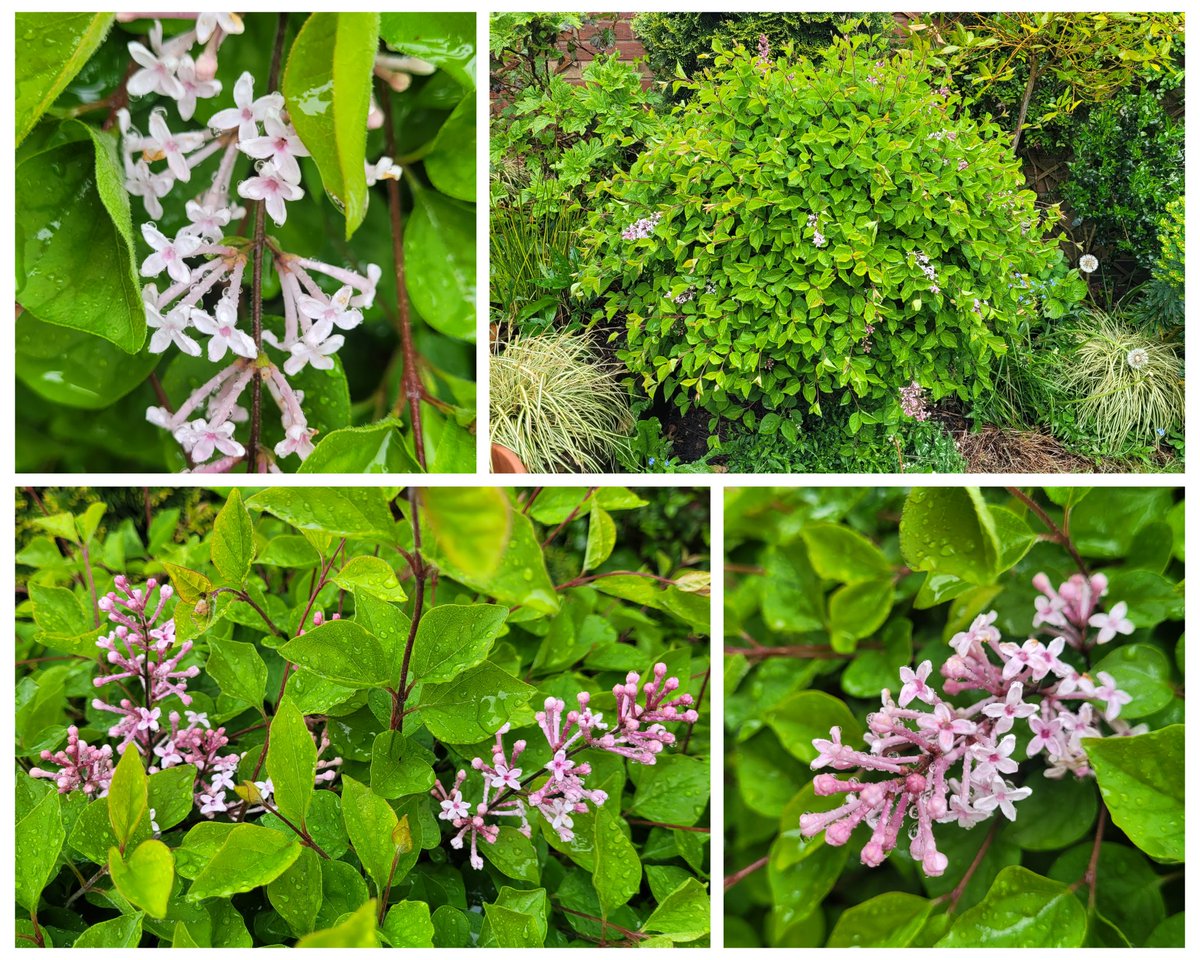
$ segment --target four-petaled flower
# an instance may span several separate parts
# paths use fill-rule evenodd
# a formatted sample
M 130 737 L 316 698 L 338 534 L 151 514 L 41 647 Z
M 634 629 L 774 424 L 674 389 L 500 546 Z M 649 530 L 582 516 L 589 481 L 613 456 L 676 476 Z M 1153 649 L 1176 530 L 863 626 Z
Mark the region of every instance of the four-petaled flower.
M 953 747 L 956 736 L 973 733 L 976 724 L 968 720 L 957 716 L 949 705 L 940 701 L 935 707 L 932 714 L 923 714 L 916 719 L 919 727 L 936 733 L 939 749 L 943 752 L 949 752 Z
M 244 72 L 235 83 L 233 93 L 235 107 L 218 111 L 209 121 L 209 127 L 220 130 L 238 129 L 239 141 L 246 141 L 257 137 L 259 133 L 258 124 L 269 117 L 277 116 L 282 109 L 284 101 L 280 93 L 271 93 L 255 100 L 253 94 L 253 76 L 248 72 Z
M 198 464 L 206 462 L 213 456 L 214 450 L 229 456 L 239 457 L 245 455 L 245 448 L 233 438 L 235 425 L 231 420 L 211 428 L 207 421 L 201 418 L 190 422 L 177 430 L 175 434 L 177 440 L 189 451 L 193 461 Z
M 520 782 L 521 768 L 510 768 L 502 763 L 497 763 L 494 769 L 495 774 L 490 780 L 490 785 L 495 788 L 502 788 L 506 787 L 512 790 L 519 790 L 521 786 Z
M 208 344 L 208 356 L 210 361 L 217 362 L 223 358 L 227 350 L 247 359 L 255 359 L 257 353 L 253 339 L 247 334 L 237 328 L 237 311 L 227 300 L 223 299 L 217 303 L 215 310 L 216 319 L 200 311 L 195 311 L 192 318 L 196 328 L 210 337 Z
M 552 777 L 556 780 L 563 780 L 575 766 L 574 761 L 568 759 L 565 751 L 560 749 L 555 754 L 552 760 L 545 765 L 545 769 L 550 770 Z
M 204 134 L 191 132 L 173 134 L 167 125 L 163 111 L 159 110 L 151 114 L 149 122 L 150 137 L 143 140 L 143 150 L 148 159 L 165 159 L 171 172 L 179 181 L 186 182 L 190 180 L 191 169 L 185 156 L 204 144 Z
M 147 300 L 144 305 L 147 326 L 154 330 L 149 346 L 150 353 L 163 353 L 173 343 L 186 354 L 197 357 L 202 353 L 199 344 L 186 333 L 193 315 L 198 314 L 203 316 L 202 312 L 189 307 L 179 306 L 169 311 L 165 316 L 161 314 L 157 306 Z
M 1037 712 L 1037 706 L 1023 702 L 1024 686 L 1019 682 L 1013 682 L 1010 686 L 1004 700 L 985 706 L 982 711 L 985 715 L 996 719 L 994 729 L 997 734 L 1004 733 L 1012 728 L 1014 720 L 1029 717 Z
M 344 285 L 326 301 L 308 296 L 297 297 L 297 305 L 304 315 L 317 322 L 327 321 L 341 329 L 348 330 L 358 326 L 362 321 L 362 315 L 360 311 L 349 306 L 355 290 L 348 285 Z
M 141 275 L 149 277 L 158 276 L 164 269 L 172 279 L 179 283 L 187 283 L 191 278 L 191 271 L 184 259 L 193 255 L 202 242 L 200 238 L 188 233 L 181 233 L 172 240 L 163 235 L 153 223 L 146 223 L 142 225 L 142 235 L 154 252 L 143 261 L 140 268 Z
M 440 805 L 442 812 L 438 815 L 440 819 L 451 821 L 468 817 L 470 812 L 468 804 L 463 799 L 461 791 L 455 789 L 450 797 L 442 801 Z
M 1102 644 L 1109 642 L 1118 634 L 1129 635 L 1134 631 L 1135 625 L 1127 618 L 1128 607 L 1125 601 L 1120 601 L 1111 608 L 1107 613 L 1099 612 L 1092 615 L 1088 621 L 1090 626 L 1098 628 L 1097 643 Z
M 251 157 L 271 161 L 281 177 L 291 183 L 299 183 L 301 175 L 299 165 L 296 158 L 310 156 L 308 152 L 292 127 L 276 116 L 268 115 L 264 119 L 265 135 L 251 138 L 239 142 L 239 149 Z
M 291 357 L 284 363 L 284 371 L 290 376 L 295 375 L 307 365 L 311 365 L 316 369 L 328 370 L 333 368 L 333 360 L 331 355 L 341 348 L 344 338 L 341 334 L 330 336 L 333 325 L 331 321 L 325 320 L 313 325 L 301 339 L 290 347 Z
M 932 705 L 937 699 L 936 693 L 925 683 L 932 669 L 932 664 L 930 660 L 925 660 L 917 668 L 915 672 L 906 666 L 900 668 L 900 678 L 903 683 L 898 700 L 900 706 L 905 707 L 915 698 Z
M 301 199 L 304 195 L 303 189 L 285 179 L 270 161 L 264 161 L 259 167 L 258 176 L 249 178 L 238 185 L 238 194 L 245 199 L 264 201 L 268 213 L 278 227 L 286 222 L 286 202 Z
M 1044 749 L 1049 753 L 1056 752 L 1052 748 L 1057 742 L 1062 730 L 1062 724 L 1058 719 L 1044 720 L 1038 717 L 1032 717 L 1029 722 L 1030 727 L 1034 735 L 1027 746 L 1027 756 L 1032 757 Z

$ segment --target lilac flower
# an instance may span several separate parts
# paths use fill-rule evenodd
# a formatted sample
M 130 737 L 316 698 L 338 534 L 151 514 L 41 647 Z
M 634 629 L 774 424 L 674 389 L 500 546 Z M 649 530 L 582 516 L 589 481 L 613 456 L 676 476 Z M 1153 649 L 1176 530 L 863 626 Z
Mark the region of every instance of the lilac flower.
M 161 154 L 175 178 L 184 182 L 190 180 L 191 168 L 186 158 L 187 154 L 197 151 L 204 143 L 204 135 L 199 133 L 172 133 L 165 120 L 163 111 L 157 110 L 150 115 L 149 126 L 151 135 L 143 140 L 143 149 L 147 153 Z
M 906 666 L 900 668 L 900 678 L 903 684 L 898 700 L 899 706 L 904 707 L 915 698 L 927 703 L 934 703 L 936 699 L 936 693 L 925 682 L 932 669 L 932 663 L 927 660 L 920 664 L 915 672 Z
M 205 204 L 195 201 L 187 201 L 185 209 L 191 224 L 180 231 L 194 234 L 204 239 L 219 240 L 223 236 L 225 227 L 229 224 L 232 218 L 232 212 L 229 208 L 211 203 Z
M 278 117 L 283 108 L 284 100 L 280 93 L 272 93 L 255 100 L 253 96 L 253 76 L 248 72 L 244 72 L 235 83 L 233 93 L 235 107 L 222 110 L 213 115 L 209 122 L 210 127 L 220 130 L 237 130 L 239 141 L 249 141 L 259 136 L 259 124 L 269 118 Z
M 165 270 L 172 279 L 181 283 L 187 283 L 191 277 L 191 271 L 184 260 L 194 254 L 202 243 L 199 238 L 187 233 L 181 233 L 172 240 L 168 239 L 151 223 L 146 223 L 141 226 L 144 239 L 155 251 L 142 262 L 140 269 L 141 275 L 149 277 L 157 276 Z
M 284 363 L 284 372 L 291 376 L 295 375 L 307 365 L 324 370 L 332 369 L 334 365 L 332 355 L 343 345 L 344 337 L 340 335 L 329 336 L 334 326 L 330 320 L 322 320 L 311 327 L 300 339 L 290 347 L 291 357 Z
M 197 40 L 201 43 L 207 43 L 212 35 L 218 30 L 226 34 L 241 34 L 244 30 L 244 24 L 240 16 L 236 13 L 197 13 L 195 33 Z
M 191 57 L 186 55 L 179 59 L 176 71 L 176 77 L 181 89 L 180 95 L 176 98 L 180 117 L 185 120 L 189 120 L 194 116 L 197 99 L 208 99 L 219 95 L 222 88 L 220 81 L 210 78 L 198 76 L 195 63 Z
M 289 183 L 298 184 L 301 178 L 301 173 L 297 158 L 310 156 L 308 152 L 290 123 L 284 123 L 278 116 L 268 115 L 264 118 L 265 136 L 255 137 L 239 141 L 239 149 L 248 155 L 260 159 L 269 160 L 282 178 Z M 282 221 L 276 217 L 277 223 Z
M 245 199 L 264 201 L 268 213 L 277 226 L 282 226 L 286 220 L 286 202 L 298 200 L 304 196 L 304 190 L 286 179 L 270 161 L 262 163 L 258 169 L 258 176 L 247 179 L 238 185 L 238 194 Z
M 343 285 L 335 294 L 325 300 L 310 296 L 298 297 L 297 304 L 301 314 L 318 323 L 326 321 L 343 330 L 353 329 L 363 321 L 361 311 L 352 308 L 350 304 L 354 291 L 350 285 Z
M 30 768 L 31 777 L 54 780 L 59 793 L 67 793 L 77 789 L 89 796 L 103 797 L 107 794 L 114 768 L 112 760 L 112 748 L 107 745 L 100 747 L 90 746 L 79 738 L 78 728 L 72 725 L 67 728 L 68 741 L 65 748 L 57 752 L 42 750 L 41 761 L 56 764 L 58 770 L 47 770 L 36 767 Z
M 651 217 L 640 219 L 625 229 L 622 234 L 623 239 L 632 241 L 649 237 L 657 226 L 661 218 L 661 213 L 654 213 Z
M 906 387 L 901 388 L 899 393 L 901 410 L 906 415 L 918 421 L 929 420 L 929 411 L 925 405 L 924 388 L 914 380 Z
M 139 42 L 132 42 L 127 45 L 130 56 L 140 68 L 129 77 L 126 87 L 131 95 L 141 97 L 154 92 L 176 100 L 183 95 L 183 86 L 175 76 L 178 59 L 174 56 L 155 53 Z
M 400 180 L 403 173 L 403 168 L 395 163 L 390 157 L 383 156 L 374 164 L 365 160 L 365 173 L 368 186 L 373 186 L 378 182 L 385 180 Z
M 155 305 L 147 301 L 145 305 L 145 316 L 147 325 L 154 330 L 148 349 L 152 353 L 163 353 L 173 343 L 186 354 L 199 357 L 201 351 L 199 344 L 185 332 L 189 327 L 192 314 L 201 312 L 185 307 L 178 307 L 163 316 Z M 152 284 L 147 289 L 154 289 Z
M 572 759 L 578 752 L 590 748 L 615 753 L 635 762 L 652 764 L 661 748 L 674 742 L 674 736 L 661 725 L 667 722 L 694 723 L 697 718 L 690 695 L 673 695 L 679 686 L 677 678 L 666 678 L 665 664 L 657 664 L 651 681 L 639 687 L 640 677 L 634 672 L 613 689 L 617 700 L 616 722 L 612 728 L 590 706 L 590 697 L 585 691 L 577 694 L 578 709 L 567 711 L 565 701 L 550 697 L 535 717 L 553 757 L 543 768 L 549 775 L 537 786 L 532 785 L 543 776 L 540 771 L 524 778 L 517 762 L 527 745 L 524 740 L 515 741 L 511 753 L 506 750 L 503 737 L 510 729 L 506 723 L 496 734 L 490 763 L 477 756 L 470 765 L 482 778 L 482 798 L 472 812 L 460 791 L 468 773 L 461 769 L 449 790 L 436 780 L 431 793 L 440 803 L 439 817 L 459 831 L 449 839 L 453 849 L 462 849 L 469 841 L 471 866 L 482 869 L 482 859 L 478 853 L 478 842 L 495 843 L 499 828 L 487 818 L 518 817 L 520 831 L 530 837 L 529 813 L 536 811 L 565 843 L 573 840 L 573 815 L 607 802 L 607 793 L 586 786 L 591 764 Z M 639 703 L 639 693 L 644 694 L 644 703 Z
M 204 463 L 210 459 L 216 450 L 229 456 L 240 457 L 245 453 L 244 447 L 232 437 L 235 425 L 229 421 L 216 425 L 211 425 L 203 418 L 192 421 L 175 431 L 176 439 L 196 463 Z
M 224 298 L 217 303 L 215 310 L 215 319 L 201 311 L 195 311 L 192 318 L 195 326 L 200 332 L 209 335 L 208 348 L 208 359 L 215 363 L 223 358 L 228 350 L 239 356 L 254 360 L 257 354 L 253 339 L 236 327 L 238 319 L 236 309 L 228 300 Z
M 982 712 L 995 720 L 993 729 L 996 734 L 1001 734 L 1011 729 L 1015 720 L 1028 718 L 1037 712 L 1037 706 L 1023 702 L 1024 686 L 1021 682 L 1013 682 L 1010 686 L 1004 700 L 991 703 L 982 708 Z
M 142 197 L 145 211 L 150 218 L 157 220 L 163 216 L 163 209 L 158 199 L 169 193 L 175 182 L 174 174 L 166 173 L 153 173 L 144 159 L 140 159 L 134 164 L 127 155 L 125 159 L 125 190 L 132 195 Z
M 1126 616 L 1128 608 L 1126 602 L 1122 601 L 1114 605 L 1112 609 L 1107 613 L 1100 612 L 1092 615 L 1087 621 L 1090 626 L 1098 628 L 1096 643 L 1101 644 L 1109 642 L 1118 634 L 1129 635 L 1133 633 L 1135 626 Z

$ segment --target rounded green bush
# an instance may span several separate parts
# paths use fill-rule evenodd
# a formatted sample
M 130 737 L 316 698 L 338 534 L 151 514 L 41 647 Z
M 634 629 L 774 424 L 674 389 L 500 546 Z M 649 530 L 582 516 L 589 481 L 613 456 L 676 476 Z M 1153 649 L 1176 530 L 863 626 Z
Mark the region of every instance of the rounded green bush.
M 581 238 L 586 254 L 576 293 L 599 298 L 600 315 L 625 321 L 628 337 L 620 356 L 651 395 L 659 386 L 685 410 L 694 404 L 720 416 L 757 419 L 752 406 L 784 412 L 802 405 L 819 414 L 823 403 L 856 403 L 848 428 L 898 417 L 897 391 L 915 379 L 937 399 L 952 394 L 966 400 L 990 390 L 989 363 L 1006 349 L 1004 335 L 1038 308 L 1030 289 L 1062 259 L 1052 232 L 1058 221 L 1058 209 L 1038 210 L 999 127 L 971 119 L 925 64 L 904 51 L 888 58 L 869 49 L 865 36 L 836 41 L 820 63 L 764 60 L 740 47 L 730 52 L 715 44 L 714 66 L 630 169 L 597 186 L 593 215 Z

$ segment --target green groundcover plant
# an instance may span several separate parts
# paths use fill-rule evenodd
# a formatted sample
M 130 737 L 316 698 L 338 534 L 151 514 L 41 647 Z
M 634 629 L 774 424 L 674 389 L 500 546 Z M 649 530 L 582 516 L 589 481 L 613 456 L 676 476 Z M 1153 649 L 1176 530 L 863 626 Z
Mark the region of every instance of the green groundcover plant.
M 61 511 L 62 491 L 29 491 L 19 505 L 16 726 L 16 944 L 47 947 L 442 946 L 703 945 L 708 939 L 708 593 L 707 498 L 694 492 L 622 489 L 269 488 L 227 492 L 106 491 L 83 511 Z
M 677 81 L 693 90 L 659 141 L 646 148 L 629 170 L 598 186 L 577 290 L 598 302 L 599 316 L 624 323 L 627 339 L 620 355 L 648 395 L 659 391 L 685 411 L 694 406 L 753 427 L 761 411 L 821 413 L 824 405 L 854 405 L 849 427 L 899 420 L 902 388 L 915 384 L 938 400 L 949 395 L 967 402 L 990 390 L 992 360 L 1006 351 L 1004 336 L 1034 313 L 1030 287 L 1047 278 L 1062 256 L 1053 237 L 1057 210 L 1039 210 L 997 125 L 972 119 L 930 65 L 907 50 L 888 55 L 861 35 L 838 39 L 818 62 L 774 55 L 764 41 L 756 53 L 714 42 L 713 67 L 698 79 Z
M 16 370 L 18 385 L 17 463 L 30 469 L 129 471 L 141 468 L 219 472 L 469 471 L 473 465 L 475 285 L 475 19 L 473 14 L 346 13 L 178 14 L 151 21 L 142 15 L 21 13 L 16 16 Z
M 987 489 L 937 488 L 734 490 L 726 496 L 726 945 L 924 947 L 1184 946 L 1184 502 L 1181 490 L 1071 487 Z

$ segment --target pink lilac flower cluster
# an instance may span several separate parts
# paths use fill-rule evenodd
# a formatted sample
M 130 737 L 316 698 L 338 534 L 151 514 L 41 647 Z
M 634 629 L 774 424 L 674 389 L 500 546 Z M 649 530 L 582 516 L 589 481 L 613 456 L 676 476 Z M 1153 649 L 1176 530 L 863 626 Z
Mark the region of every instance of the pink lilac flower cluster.
M 900 389 L 899 396 L 902 413 L 919 421 L 926 421 L 929 417 L 930 413 L 926 405 L 924 388 L 914 380 L 909 385 Z
M 528 743 L 518 739 L 508 753 L 502 738 L 511 729 L 507 723 L 497 732 L 490 763 L 476 756 L 471 767 L 483 776 L 482 798 L 473 809 L 461 793 L 468 771 L 460 770 L 449 790 L 438 780 L 431 792 L 441 805 L 440 817 L 459 831 L 449 841 L 454 849 L 462 849 L 469 839 L 470 864 L 480 870 L 483 865 L 477 842 L 496 843 L 500 825 L 486 822 L 488 817 L 518 817 L 522 834 L 530 837 L 529 811 L 537 811 L 564 842 L 573 840 L 574 815 L 588 812 L 588 803 L 598 807 L 608 799 L 604 791 L 589 789 L 584 779 L 592 772 L 589 764 L 572 759 L 587 748 L 610 752 L 637 763 L 653 765 L 662 749 L 675 743 L 675 736 L 664 723 L 695 723 L 699 717 L 690 694 L 677 694 L 679 679 L 666 677 L 666 664 L 655 665 L 652 680 L 640 686 L 640 674 L 629 672 L 624 683 L 613 686 L 617 714 L 611 727 L 590 706 L 590 695 L 581 691 L 577 696 L 577 709 L 567 711 L 564 700 L 549 697 L 535 717 L 553 757 L 543 768 L 527 775 L 518 762 Z M 549 775 L 536 789 L 530 785 L 544 774 Z M 644 703 L 639 703 L 639 694 L 644 692 Z
M 194 648 L 190 640 L 176 646 L 175 623 L 165 608 L 174 590 L 151 577 L 143 587 L 135 587 L 121 574 L 114 579 L 115 590 L 99 598 L 96 604 L 116 628 L 96 641 L 113 670 L 92 680 L 96 689 L 116 684 L 128 694 L 113 705 L 98 697 L 91 702 L 94 709 L 120 717 L 106 732 L 118 741 L 115 752 L 120 756 L 132 746 L 146 760 L 149 773 L 188 763 L 197 768 L 195 802 L 201 814 L 210 817 L 227 810 L 228 791 L 234 787 L 241 754 L 223 751 L 231 743 L 223 727 L 213 729 L 205 712 L 171 710 L 164 720 L 162 703 L 175 696 L 185 708 L 193 703 L 186 684 L 201 671 L 196 665 L 181 668 L 180 663 Z M 55 780 L 61 794 L 78 789 L 89 795 L 106 796 L 114 768 L 112 746 L 93 747 L 79 739 L 77 727 L 68 728 L 68 743 L 64 751 L 41 753 L 42 760 L 55 764 L 59 770 L 30 769 L 31 776 Z M 334 780 L 341 758 L 318 762 L 317 784 Z M 267 799 L 273 789 L 269 779 L 256 784 Z M 329 739 L 322 730 L 318 756 L 329 747 Z
M 772 64 L 771 57 L 771 51 L 769 39 L 765 34 L 760 34 L 758 41 L 758 64 L 763 67 L 768 67 Z
M 1107 592 L 1108 582 L 1104 574 L 1094 574 L 1088 577 L 1076 573 L 1055 590 L 1048 576 L 1040 572 L 1033 580 L 1033 585 L 1043 595 L 1035 599 L 1036 612 L 1033 619 L 1033 626 L 1062 637 L 1075 649 L 1085 649 L 1090 645 L 1107 643 L 1119 634 L 1125 636 L 1132 634 L 1135 625 L 1128 618 L 1128 604 L 1122 600 L 1106 612 L 1098 610 L 1099 602 Z M 1089 644 L 1089 626 L 1097 629 L 1094 644 Z
M 813 778 L 814 792 L 820 796 L 845 795 L 844 803 L 832 810 L 801 815 L 800 832 L 807 838 L 824 832 L 827 844 L 844 845 L 859 824 L 865 823 L 872 832 L 860 855 L 864 864 L 877 867 L 897 845 L 907 817 L 910 852 L 928 877 L 942 875 L 949 860 L 936 846 L 932 824 L 952 822 L 969 829 L 999 812 L 1010 821 L 1017 817 L 1015 804 L 1031 795 L 1032 787 L 1015 785 L 1008 777 L 1017 773 L 1015 724 L 1025 722 L 1031 734 L 1025 757 L 1043 756 L 1048 778 L 1091 775 L 1082 738 L 1102 736 L 1101 721 L 1117 736 L 1145 732 L 1119 719 L 1120 708 L 1132 699 L 1103 671 L 1094 680 L 1061 658 L 1067 641 L 1061 636 L 1046 644 L 1031 638 L 1023 644 L 1002 642 L 994 611 L 980 616 L 950 641 L 954 651 L 942 667 L 942 692 L 929 683 L 933 663 L 924 660 L 915 670 L 901 667 L 899 697 L 883 690 L 881 709 L 868 716 L 864 751 L 842 743 L 840 728 L 832 728 L 829 738 L 812 741 L 818 753 L 811 767 L 883 773 L 888 779 L 865 781 L 855 775 L 845 781 L 827 772 Z M 966 691 L 981 691 L 985 696 L 968 706 L 959 708 L 942 698 Z
M 380 268 L 369 264 L 365 274 L 285 252 L 269 242 L 284 301 L 283 339 L 266 330 L 262 340 L 285 356 L 281 367 L 261 356 L 253 337 L 239 326 L 243 281 L 250 257 L 244 245 L 225 242 L 225 229 L 247 215 L 235 198 L 234 173 L 240 156 L 249 157 L 256 168 L 236 185 L 236 198 L 261 202 L 276 225 L 286 223 L 288 203 L 304 198 L 299 159 L 310 155 L 285 113 L 283 96 L 275 91 L 255 98 L 253 76 L 243 72 L 233 88 L 234 106 L 214 112 L 202 130 L 172 131 L 163 108 L 151 112 L 146 136 L 134 129 L 127 109 L 119 112 L 126 191 L 142 198 L 147 215 L 156 222 L 164 215 L 160 201 L 178 182 L 189 183 L 194 169 L 211 156 L 221 155 L 211 183 L 185 205 L 189 222 L 170 238 L 153 223 L 142 224 L 142 235 L 153 252 L 141 263 L 141 275 L 152 280 L 142 291 L 147 325 L 153 330 L 149 350 L 161 354 L 171 347 L 225 366 L 196 390 L 174 411 L 155 405 L 146 411 L 147 420 L 171 433 L 197 472 L 226 472 L 242 461 L 247 452 L 234 433 L 249 416 L 239 400 L 258 369 L 280 416 L 285 438 L 274 447 L 274 458 L 309 456 L 314 434 L 302 408 L 303 394 L 287 381 L 307 366 L 326 371 L 334 367 L 333 356 L 344 343 L 342 332 L 358 326 L 374 299 Z M 129 91 L 135 95 L 157 94 L 176 100 L 180 119 L 191 120 L 198 99 L 218 96 L 222 87 L 214 78 L 217 48 L 225 35 L 243 30 L 237 14 L 200 14 L 195 28 L 165 42 L 157 20 L 148 35 L 149 47 L 133 41 L 128 47 L 139 68 L 130 78 Z M 386 157 L 366 166 L 369 181 L 399 178 L 402 169 Z M 259 460 L 261 472 L 278 472 L 275 459 L 266 454 Z M 208 44 L 194 65 L 188 51 L 195 41 Z M 331 295 L 321 288 L 314 275 L 338 287 Z M 162 292 L 157 278 L 166 273 Z
M 647 238 L 652 235 L 661 219 L 661 213 L 656 212 L 648 218 L 639 219 L 625 229 L 622 233 L 623 239 L 632 241 Z
M 807 224 L 808 228 L 814 231 L 812 241 L 813 245 L 818 248 L 823 247 L 827 242 L 827 238 L 820 231 L 818 226 L 819 222 L 819 218 L 817 214 L 813 213 L 808 216 Z

